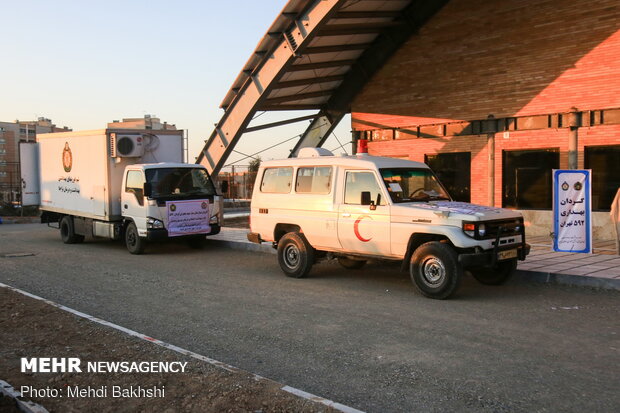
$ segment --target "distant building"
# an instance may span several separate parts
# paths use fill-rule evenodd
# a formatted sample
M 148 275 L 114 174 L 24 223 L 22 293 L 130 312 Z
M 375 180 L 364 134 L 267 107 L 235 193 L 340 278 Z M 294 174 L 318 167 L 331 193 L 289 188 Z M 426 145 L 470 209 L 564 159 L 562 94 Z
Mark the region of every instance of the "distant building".
M 125 118 L 121 121 L 115 120 L 107 124 L 107 127 L 112 129 L 113 128 L 117 129 L 121 128 L 132 129 L 141 129 L 164 130 L 177 130 L 176 126 L 173 123 L 172 125 L 165 122 L 162 123 L 160 119 L 147 114 L 142 118 Z
M 19 200 L 21 178 L 19 166 L 19 142 L 35 142 L 37 134 L 41 133 L 60 132 L 72 131 L 66 127 L 58 128 L 51 120 L 40 116 L 36 121 L 28 121 L 0 122 L 0 202 L 10 202 Z

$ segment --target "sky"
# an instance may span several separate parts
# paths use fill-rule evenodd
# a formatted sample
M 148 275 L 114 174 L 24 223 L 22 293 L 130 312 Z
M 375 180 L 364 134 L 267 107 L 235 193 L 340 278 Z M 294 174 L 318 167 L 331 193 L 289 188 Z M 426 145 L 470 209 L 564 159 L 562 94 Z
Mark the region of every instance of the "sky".
M 67 126 L 75 130 L 103 129 L 109 121 L 150 114 L 189 132 L 189 159 L 192 163 L 224 112 L 219 106 L 229 88 L 258 43 L 285 4 L 286 0 L 262 0 L 204 1 L 82 0 L 0 0 L 3 18 L 0 27 L 0 52 L 3 63 L 0 67 L 0 121 L 33 120 L 39 117 L 50 118 L 58 126 Z M 244 135 L 235 150 L 252 154 L 303 132 L 309 123 L 306 122 Z M 325 144 L 325 148 L 333 150 L 350 140 L 350 118 L 346 117 Z M 293 141 L 262 153 L 262 159 L 287 157 Z M 282 114 L 266 113 L 252 124 L 260 124 L 279 119 Z M 235 153 L 228 162 L 238 160 L 243 157 Z M 248 160 L 240 160 L 239 165 L 247 164 Z

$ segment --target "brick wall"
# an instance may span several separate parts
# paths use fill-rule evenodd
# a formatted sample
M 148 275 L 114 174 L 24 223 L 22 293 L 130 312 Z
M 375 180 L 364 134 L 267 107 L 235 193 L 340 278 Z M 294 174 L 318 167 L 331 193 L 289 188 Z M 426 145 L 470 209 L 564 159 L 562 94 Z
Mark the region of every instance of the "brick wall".
M 484 119 L 491 113 L 497 117 L 565 112 L 574 106 L 581 110 L 620 107 L 620 4 L 615 0 L 586 1 L 582 0 L 549 1 L 535 0 L 452 0 L 397 52 L 371 79 L 352 103 L 353 125 L 357 130 L 387 126 L 419 125 L 450 120 Z
M 423 162 L 425 154 L 461 152 L 471 152 L 471 203 L 488 204 L 487 192 L 488 178 L 488 151 L 486 135 L 472 135 L 470 136 L 448 136 L 444 138 L 424 139 L 409 139 L 369 142 L 369 151 L 370 155 L 398 157 Z M 519 131 L 510 131 L 506 137 L 501 133 L 496 134 L 495 141 L 495 206 L 501 206 L 502 198 L 502 150 L 521 150 L 545 148 L 559 148 L 560 154 L 560 168 L 568 168 L 568 128 Z M 579 128 L 578 149 L 579 154 L 578 163 L 579 168 L 584 168 L 584 159 L 583 155 L 585 146 L 610 145 L 620 145 L 620 125 L 601 125 L 593 127 L 585 127 Z

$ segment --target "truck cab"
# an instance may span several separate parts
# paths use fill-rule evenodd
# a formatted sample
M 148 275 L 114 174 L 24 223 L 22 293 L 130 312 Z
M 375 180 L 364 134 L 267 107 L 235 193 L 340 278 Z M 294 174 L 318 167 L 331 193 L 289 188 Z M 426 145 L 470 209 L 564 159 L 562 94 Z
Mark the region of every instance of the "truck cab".
M 134 164 L 127 167 L 124 174 L 120 202 L 124 225 L 125 241 L 130 252 L 138 253 L 143 250 L 145 241 L 161 241 L 173 236 L 185 237 L 197 244 L 207 235 L 214 235 L 220 232 L 220 226 L 223 219 L 222 198 L 217 195 L 214 185 L 205 168 L 199 165 L 178 163 L 159 163 L 155 164 Z
M 278 261 L 285 275 L 306 278 L 315 260 L 334 257 L 346 269 L 359 269 L 370 259 L 401 260 L 403 270 L 408 269 L 413 282 L 420 292 L 428 297 L 442 299 L 455 294 L 465 269 L 470 270 L 477 280 L 486 284 L 500 284 L 506 281 L 516 268 L 517 259 L 524 260 L 530 249 L 526 243 L 523 216 L 516 211 L 454 201 L 429 167 L 423 163 L 360 154 L 356 156 L 335 156 L 321 148 L 303 148 L 298 158 L 263 162 L 258 172 L 252 198 L 249 240 L 255 242 L 271 242 L 278 251 Z

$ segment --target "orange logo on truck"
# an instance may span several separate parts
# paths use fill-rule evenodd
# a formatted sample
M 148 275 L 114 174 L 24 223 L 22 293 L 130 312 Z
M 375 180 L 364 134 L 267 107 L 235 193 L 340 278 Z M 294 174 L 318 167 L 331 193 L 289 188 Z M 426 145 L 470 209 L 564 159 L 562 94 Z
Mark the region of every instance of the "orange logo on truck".
M 67 141 L 63 150 L 62 159 L 63 167 L 65 172 L 70 172 L 72 168 L 72 154 Z

